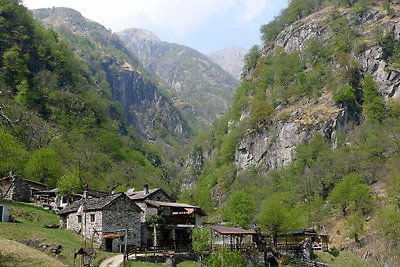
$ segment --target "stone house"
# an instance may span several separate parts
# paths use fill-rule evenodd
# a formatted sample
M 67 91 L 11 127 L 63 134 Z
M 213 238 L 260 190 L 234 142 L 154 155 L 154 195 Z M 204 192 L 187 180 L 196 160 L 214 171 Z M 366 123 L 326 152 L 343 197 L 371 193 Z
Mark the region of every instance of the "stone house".
M 199 207 L 183 203 L 178 203 L 164 191 L 161 188 L 149 189 L 146 184 L 143 191 L 135 191 L 131 189 L 127 191 L 128 197 L 134 201 L 143 211 L 141 218 L 141 247 L 155 246 L 184 247 L 190 246 L 192 242 L 191 231 L 196 226 L 200 226 L 202 222 L 201 217 L 208 215 Z
M 20 176 L 12 174 L 14 172 L 10 172 L 9 176 L 0 179 L 0 196 L 4 197 L 5 199 L 25 202 L 29 202 L 32 197 L 34 192 L 47 189 L 47 185 L 42 183 L 26 179 Z
M 9 203 L 1 198 L 0 199 L 0 222 L 8 222 L 9 220 Z
M 141 225 L 140 221 L 143 210 L 123 193 L 94 198 L 88 198 L 85 203 L 83 199 L 74 202 L 67 206 L 59 212 L 62 227 L 78 233 L 82 233 L 85 237 L 89 239 L 93 238 L 96 242 L 100 243 L 103 250 L 115 252 L 122 251 L 126 239 L 127 245 L 132 246 L 140 246 L 141 231 L 140 227 Z M 80 208 L 82 204 L 84 212 L 77 213 Z M 125 234 L 126 228 L 128 232 L 126 237 Z

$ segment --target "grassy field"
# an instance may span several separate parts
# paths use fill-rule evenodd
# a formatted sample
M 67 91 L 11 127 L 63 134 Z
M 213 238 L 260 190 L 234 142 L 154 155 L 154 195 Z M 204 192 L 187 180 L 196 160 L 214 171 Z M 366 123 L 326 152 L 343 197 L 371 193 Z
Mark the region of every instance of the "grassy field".
M 361 267 L 359 266 L 368 267 L 374 267 L 377 265 L 373 265 L 369 262 L 365 260 L 350 252 L 342 251 L 341 252 L 337 251 L 337 253 L 331 253 L 318 251 L 314 254 L 317 256 L 316 260 L 322 262 L 333 265 L 343 267 Z
M 19 266 L 12 263 L 16 262 L 25 263 L 23 266 L 48 266 L 39 264 L 25 264 L 33 262 L 33 258 L 37 258 L 38 262 L 42 261 L 44 256 L 49 257 L 55 261 L 54 265 L 47 265 L 50 266 L 59 266 L 56 263 L 60 264 L 74 266 L 74 253 L 81 247 L 80 236 L 66 230 L 54 228 L 46 228 L 45 225 L 56 225 L 59 221 L 58 215 L 53 212 L 44 210 L 41 208 L 26 204 L 21 203 L 11 202 L 10 213 L 17 222 L 4 223 L 0 223 L 0 266 Z M 40 244 L 46 244 L 51 246 L 58 245 L 62 245 L 62 250 L 58 258 L 52 253 L 47 254 L 21 244 L 21 246 L 16 246 L 14 251 L 6 251 L 5 249 L 9 242 L 18 241 L 26 241 L 29 240 L 39 240 Z M 112 254 L 97 250 L 93 266 L 97 266 L 101 260 L 112 255 Z
M 54 267 L 64 266 L 66 265 L 54 258 L 53 258 L 46 254 L 24 245 L 15 241 L 9 240 L 0 239 L 0 266 L 5 267 L 33 266 Z

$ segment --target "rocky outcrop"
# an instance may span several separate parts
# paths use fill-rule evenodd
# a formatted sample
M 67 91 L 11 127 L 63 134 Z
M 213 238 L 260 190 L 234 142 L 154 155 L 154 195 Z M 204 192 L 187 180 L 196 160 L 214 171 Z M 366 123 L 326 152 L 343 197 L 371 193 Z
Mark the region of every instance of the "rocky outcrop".
M 400 71 L 393 69 L 391 69 L 387 61 L 387 56 L 384 51 L 383 47 L 376 45 L 371 47 L 370 47 L 357 58 L 360 64 L 362 73 L 365 74 L 370 73 L 373 77 L 379 88 L 381 94 L 386 97 L 392 97 L 400 100 L 400 92 L 399 88 L 400 82 Z
M 317 101 L 316 100 L 304 99 L 295 105 L 286 107 L 278 107 L 276 113 L 276 117 L 271 123 L 261 129 L 250 132 L 242 139 L 236 151 L 235 160 L 239 172 L 245 170 L 250 166 L 257 166 L 262 170 L 266 172 L 287 165 L 292 162 L 294 153 L 297 145 L 307 143 L 317 133 L 321 134 L 329 139 L 334 140 L 338 131 L 346 131 L 351 127 L 346 109 L 336 106 L 332 99 L 330 94 L 326 94 Z

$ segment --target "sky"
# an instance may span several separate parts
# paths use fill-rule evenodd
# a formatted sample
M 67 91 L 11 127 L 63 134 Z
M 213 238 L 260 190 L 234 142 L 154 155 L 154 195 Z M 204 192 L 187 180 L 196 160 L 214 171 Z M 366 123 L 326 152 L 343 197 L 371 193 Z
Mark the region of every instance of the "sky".
M 23 0 L 24 5 L 30 9 L 58 7 L 68 7 L 76 10 L 89 19 L 97 22 L 113 32 L 117 32 L 129 28 L 141 28 L 149 30 L 156 34 L 161 40 L 188 46 L 207 54 L 217 51 L 229 46 L 238 46 L 250 49 L 253 45 L 260 44 L 260 27 L 279 15 L 280 11 L 288 5 L 288 0 Z

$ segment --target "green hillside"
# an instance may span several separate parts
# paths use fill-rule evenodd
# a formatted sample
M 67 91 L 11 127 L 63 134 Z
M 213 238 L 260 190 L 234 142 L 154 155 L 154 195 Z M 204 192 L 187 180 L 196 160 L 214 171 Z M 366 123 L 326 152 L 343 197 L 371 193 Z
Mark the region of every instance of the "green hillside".
M 263 47 L 253 47 L 246 57 L 245 76 L 236 94 L 234 103 L 229 115 L 214 124 L 214 130 L 197 141 L 198 145 L 193 151 L 193 160 L 203 156 L 202 168 L 196 178 L 197 184 L 185 193 L 181 198 L 198 204 L 210 212 L 212 221 L 225 221 L 233 225 L 250 226 L 256 222 L 267 235 L 274 236 L 289 230 L 314 227 L 331 235 L 331 245 L 340 249 L 351 250 L 362 256 L 368 251 L 370 261 L 395 267 L 400 249 L 396 230 L 400 225 L 400 211 L 397 204 L 397 194 L 399 157 L 397 149 L 400 132 L 399 102 L 396 91 L 396 79 L 390 81 L 378 75 L 385 73 L 398 74 L 399 44 L 394 28 L 398 25 L 399 6 L 390 1 L 324 1 L 301 0 L 290 2 L 289 6 L 273 21 L 261 27 Z M 376 55 L 374 51 L 384 51 L 375 60 L 386 68 L 377 68 L 369 53 Z M 214 155 L 211 161 L 207 161 L 205 155 Z
M 12 169 L 30 179 L 46 183 L 51 187 L 59 186 L 65 192 L 79 191 L 86 182 L 90 187 L 102 190 L 111 190 L 118 186 L 117 190 L 124 190 L 128 187 L 133 186 L 140 188 L 146 183 L 165 188 L 170 191 L 173 187 L 170 183 L 169 170 L 160 152 L 159 145 L 147 143 L 136 130 L 127 123 L 126 116 L 120 105 L 111 98 L 109 85 L 104 79 L 104 71 L 95 71 L 96 66 L 90 66 L 73 54 L 69 43 L 62 41 L 54 30 L 44 28 L 32 18 L 31 14 L 18 0 L 2 0 L 0 18 L 1 23 L 0 32 L 0 142 L 4 145 L 0 146 L 0 177 L 4 176 Z M 163 125 L 163 117 L 158 122 Z
M 67 265 L 74 266 L 74 253 L 82 246 L 80 236 L 76 234 L 66 230 L 55 228 L 47 228 L 46 226 L 58 225 L 59 221 L 59 217 L 54 212 L 43 210 L 42 208 L 22 203 L 14 202 L 10 202 L 10 214 L 14 222 L 4 223 L 0 223 L 0 266 L 26 266 L 27 262 L 33 263 L 30 266 L 63 266 Z M 95 265 L 110 254 L 96 249 Z M 54 253 L 51 249 L 56 247 L 61 244 L 60 253 Z M 47 245 L 49 249 L 44 248 Z

